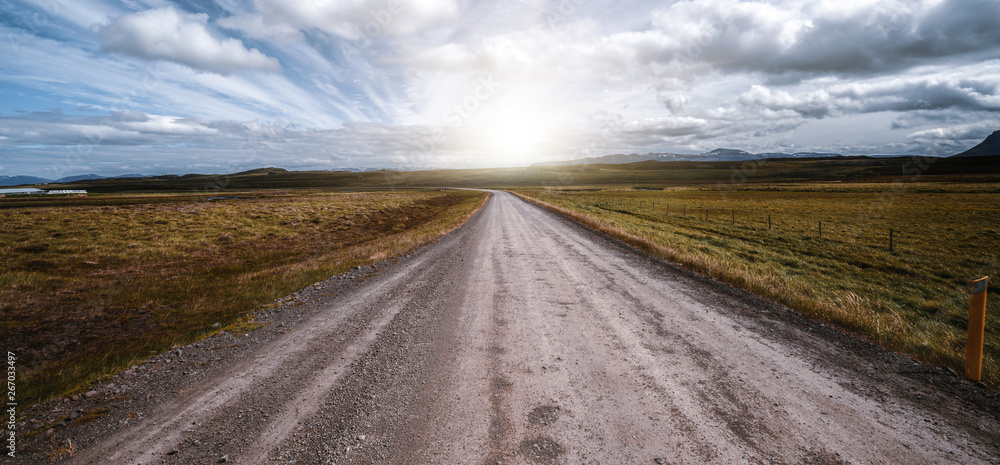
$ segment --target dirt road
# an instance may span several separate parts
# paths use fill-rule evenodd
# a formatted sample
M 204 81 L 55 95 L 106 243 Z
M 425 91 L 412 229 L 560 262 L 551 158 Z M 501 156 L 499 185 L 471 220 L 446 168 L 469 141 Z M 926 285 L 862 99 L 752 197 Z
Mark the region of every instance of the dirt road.
M 461 229 L 397 263 L 365 269 L 304 291 L 291 303 L 260 317 L 270 325 L 248 336 L 222 335 L 156 359 L 101 386 L 93 400 L 112 404 L 109 416 L 64 433 L 78 446 L 71 463 L 439 463 L 443 464 L 624 463 L 1000 463 L 1000 405 L 995 394 L 935 369 L 883 351 L 784 308 L 646 256 L 505 193 L 496 193 L 483 210 Z

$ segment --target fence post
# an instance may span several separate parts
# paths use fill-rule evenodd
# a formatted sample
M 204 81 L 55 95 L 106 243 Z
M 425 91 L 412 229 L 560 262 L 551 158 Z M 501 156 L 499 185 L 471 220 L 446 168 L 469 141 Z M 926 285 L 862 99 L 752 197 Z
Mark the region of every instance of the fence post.
M 889 231 L 889 251 L 892 252 L 893 250 L 893 231 L 891 228 Z
M 819 237 L 822 237 L 822 222 L 823 221 L 819 220 L 818 225 Z
M 732 213 L 732 224 L 735 225 L 735 210 L 733 210 Z
M 769 232 L 771 229 L 771 216 L 769 213 L 768 218 L 768 226 Z
M 982 364 L 984 339 L 985 318 L 987 291 L 989 278 L 987 276 L 972 282 L 972 293 L 970 307 L 966 353 L 966 360 L 965 377 L 974 381 L 980 381 Z

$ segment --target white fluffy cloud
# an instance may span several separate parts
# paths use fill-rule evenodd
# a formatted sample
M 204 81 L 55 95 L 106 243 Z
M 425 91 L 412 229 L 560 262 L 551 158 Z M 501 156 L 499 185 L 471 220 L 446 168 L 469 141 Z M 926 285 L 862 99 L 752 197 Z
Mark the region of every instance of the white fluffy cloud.
M 959 125 L 943 128 L 937 128 L 914 132 L 909 135 L 912 139 L 923 142 L 933 142 L 942 140 L 949 141 L 958 141 L 964 143 L 968 146 L 974 145 L 982 140 L 987 135 L 995 131 L 1000 127 L 997 120 L 993 120 Z
M 207 28 L 208 15 L 183 13 L 171 7 L 118 16 L 100 28 L 98 33 L 103 51 L 121 53 L 145 59 L 170 61 L 188 66 L 195 69 L 221 73 L 229 73 L 239 70 L 279 71 L 281 67 L 277 59 L 265 55 L 257 49 L 247 49 L 242 42 L 234 38 L 220 39 L 212 35 Z
M 837 74 L 842 75 L 880 73 L 919 65 L 925 59 L 994 50 L 1000 42 L 1000 10 L 994 0 L 951 0 L 931 1 L 887 0 L 863 2 L 823 1 L 797 1 L 777 3 L 758 1 L 715 0 L 700 2 L 679 2 L 653 14 L 652 28 L 642 33 L 624 33 L 610 37 L 609 41 L 627 53 L 634 62 L 659 64 L 693 62 L 720 70 L 764 73 L 771 79 L 799 79 L 819 75 Z
M 1000 78 L 993 77 L 962 79 L 945 79 L 938 77 L 922 77 L 914 79 L 895 79 L 885 82 L 844 84 L 796 95 L 780 90 L 774 91 L 765 86 L 755 85 L 747 92 L 740 96 L 739 102 L 752 108 L 761 108 L 776 112 L 792 112 L 806 118 L 820 118 L 858 113 L 889 112 L 906 112 L 920 110 L 939 110 L 954 109 L 970 111 L 1000 112 Z
M 249 37 L 256 39 L 275 39 L 281 42 L 290 42 L 303 40 L 304 36 L 300 30 L 285 23 L 267 21 L 261 14 L 244 14 L 246 15 L 233 16 L 222 18 L 217 21 L 218 25 L 225 28 L 230 29 L 240 30 Z
M 658 82 L 670 78 L 688 81 L 703 79 L 710 73 L 754 73 L 768 81 L 778 83 L 796 82 L 820 76 L 856 76 L 884 74 L 923 65 L 927 60 L 946 57 L 971 62 L 983 59 L 984 51 L 994 57 L 1000 41 L 1000 10 L 994 0 L 943 0 L 937 1 L 883 0 L 849 3 L 838 0 L 773 2 L 761 1 L 710 0 L 706 1 L 679 1 L 649 13 L 647 26 L 623 32 L 601 32 L 598 23 L 587 17 L 570 17 L 558 28 L 531 28 L 426 46 L 406 58 L 416 64 L 447 69 L 532 67 L 608 77 L 641 75 Z
M 159 135 L 184 136 L 215 135 L 221 133 L 216 129 L 204 126 L 199 122 L 193 119 L 170 116 L 152 115 L 144 118 L 140 121 L 123 121 L 119 122 L 118 126 L 123 129 L 145 134 Z

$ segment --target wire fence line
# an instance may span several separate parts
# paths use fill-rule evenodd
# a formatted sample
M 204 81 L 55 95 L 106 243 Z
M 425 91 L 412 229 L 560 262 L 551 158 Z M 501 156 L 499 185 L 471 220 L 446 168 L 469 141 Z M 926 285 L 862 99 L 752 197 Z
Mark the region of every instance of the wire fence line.
M 675 202 L 622 198 L 592 197 L 583 197 L 582 203 L 592 207 L 634 215 L 644 215 L 665 221 L 671 218 L 706 222 L 716 224 L 727 224 L 734 227 L 750 228 L 775 232 L 799 233 L 807 237 L 823 238 L 835 242 L 856 244 L 860 243 L 894 252 L 898 249 L 900 232 L 898 228 L 881 227 L 877 228 L 868 223 L 865 228 L 857 228 L 855 223 L 828 218 L 815 218 L 809 222 L 804 221 L 804 214 L 794 215 L 785 215 L 774 213 L 751 212 L 744 209 L 712 207 L 697 203 Z M 784 221 L 788 216 L 797 216 L 796 221 Z

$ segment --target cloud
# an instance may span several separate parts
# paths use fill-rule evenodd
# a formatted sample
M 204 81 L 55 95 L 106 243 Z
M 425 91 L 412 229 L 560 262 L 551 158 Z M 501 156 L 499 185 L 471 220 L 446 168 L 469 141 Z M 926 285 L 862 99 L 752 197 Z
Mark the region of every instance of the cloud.
M 206 154 L 199 162 L 203 166 L 213 166 L 212 172 L 226 172 L 231 169 L 278 164 L 289 167 L 331 168 L 354 166 L 427 166 L 428 158 L 416 155 L 419 139 L 430 130 L 419 126 L 392 126 L 376 123 L 346 123 L 343 128 L 322 130 L 295 129 L 285 126 L 252 121 L 208 120 L 149 114 L 133 110 L 124 110 L 98 116 L 77 116 L 52 113 L 43 118 L 26 115 L 22 117 L 0 117 L 0 147 L 4 150 L 22 150 L 27 147 L 50 154 L 73 154 L 83 159 L 96 159 L 114 151 L 120 159 L 138 163 L 147 159 L 151 153 L 170 158 L 183 152 Z M 117 153 L 117 147 L 132 147 L 133 154 Z M 304 159 L 326 161 L 312 164 L 304 163 Z
M 452 72 L 472 71 L 512 76 L 550 78 L 555 71 L 565 78 L 581 78 L 614 79 L 624 71 L 633 70 L 646 71 L 642 65 L 633 61 L 624 60 L 624 54 L 607 43 L 591 21 L 582 20 L 568 23 L 558 29 L 552 29 L 536 27 L 507 31 L 497 34 L 478 34 L 473 37 L 428 44 L 418 47 L 410 45 L 405 46 L 398 59 L 419 69 Z
M 949 110 L 1000 112 L 1000 79 L 994 78 L 953 79 L 938 77 L 921 77 L 908 79 L 894 79 L 886 82 L 845 84 L 794 95 L 789 92 L 756 85 L 738 98 L 738 102 L 748 107 L 776 112 L 793 113 L 806 118 L 822 118 L 852 114 L 883 112 L 899 112 Z
M 458 19 L 459 9 L 456 0 L 322 0 L 302 2 L 280 0 L 256 0 L 255 5 L 257 13 L 247 18 L 233 20 L 244 24 L 255 23 L 260 17 L 260 30 L 282 30 L 286 28 L 303 29 L 314 28 L 332 35 L 354 40 L 362 39 L 373 40 L 385 34 L 395 36 L 413 34 Z
M 129 109 L 141 110 L 148 113 L 184 116 L 210 120 L 225 119 L 275 121 L 300 124 L 310 127 L 336 127 L 346 120 L 364 120 L 371 105 L 351 101 L 356 92 L 351 81 L 337 73 L 347 73 L 351 69 L 331 63 L 306 43 L 295 43 L 279 47 L 282 63 L 288 63 L 289 73 L 241 72 L 227 74 L 205 73 L 170 61 L 142 62 L 116 54 L 95 54 L 92 49 L 77 48 L 74 44 L 35 36 L 29 42 L 32 46 L 4 56 L 4 66 L 0 66 L 0 82 L 10 83 L 21 89 L 28 89 L 29 95 L 59 96 L 42 99 L 50 102 L 40 108 L 59 106 L 68 111 L 81 102 L 103 111 Z M 0 113 L 11 114 L 25 100 L 0 98 Z M 303 75 L 307 71 L 333 84 L 320 88 Z M 0 38 L 11 30 L 0 25 Z M 374 83 L 365 82 L 377 91 L 382 90 Z M 74 106 L 58 105 L 59 101 L 70 102 Z
M 118 16 L 97 30 L 103 52 L 116 52 L 151 60 L 166 60 L 200 70 L 226 74 L 241 70 L 281 71 L 281 67 L 277 59 L 265 55 L 257 49 L 247 49 L 242 42 L 234 38 L 220 39 L 213 36 L 207 28 L 208 15 L 183 13 L 171 7 Z
M 6 144 L 20 145 L 70 146 L 77 145 L 134 145 L 171 143 L 193 136 L 211 136 L 223 134 L 220 130 L 212 127 L 197 119 L 160 115 L 150 115 L 136 110 L 121 110 L 98 116 L 75 116 L 65 115 L 60 112 L 50 112 L 43 116 L 35 114 L 19 118 L 0 118 L 0 135 L 4 135 Z
M 891 123 L 890 128 L 894 130 L 919 128 L 920 127 L 961 124 L 976 119 L 990 118 L 990 113 L 974 112 L 951 109 L 949 110 L 920 110 L 901 113 L 897 114 Z
M 172 135 L 183 136 L 208 135 L 214 135 L 220 132 L 216 129 L 206 127 L 202 125 L 197 121 L 185 118 L 166 116 L 155 116 L 149 118 L 145 121 L 139 122 L 124 122 L 119 125 L 122 129 L 134 131 L 144 134 Z
M 960 153 L 973 147 L 981 142 L 989 135 L 1000 128 L 1000 118 L 995 117 L 983 121 L 929 129 L 914 132 L 909 134 L 911 152 L 948 156 Z
M 919 141 L 929 142 L 940 140 L 970 142 L 974 142 L 974 145 L 979 143 L 992 133 L 1000 128 L 1000 118 L 996 118 L 991 121 L 983 121 L 974 123 L 957 125 L 949 127 L 936 128 L 919 131 L 909 134 L 909 138 Z
M 706 131 L 710 126 L 710 122 L 701 118 L 668 116 L 670 117 L 651 118 L 630 122 L 623 125 L 622 130 L 622 137 L 635 145 L 647 145 L 651 139 L 697 135 Z
M 25 23 L 45 9 L 26 4 L 10 10 L 12 21 L 0 21 L 0 35 L 11 38 L 0 72 L 5 98 L 0 106 L 0 147 L 13 153 L 61 153 L 83 144 L 92 160 L 113 160 L 125 166 L 150 166 L 147 157 L 179 169 L 216 172 L 272 165 L 309 168 L 357 166 L 483 166 L 492 163 L 482 141 L 491 139 L 490 118 L 507 108 L 511 120 L 537 120 L 544 135 L 544 156 L 554 159 L 629 151 L 703 151 L 725 146 L 757 151 L 794 146 L 796 150 L 882 153 L 902 151 L 949 154 L 947 136 L 967 144 L 966 135 L 1000 123 L 1000 12 L 994 0 L 749 0 L 715 0 L 621 3 L 537 0 L 505 3 L 449 0 L 405 0 L 218 1 L 208 8 L 188 1 L 137 13 L 120 10 L 169 2 L 129 2 L 124 6 L 100 0 L 87 0 L 79 7 L 66 6 L 44 26 Z M 500 89 L 463 128 L 446 128 L 446 112 L 466 100 L 484 75 Z M 429 153 L 421 153 L 421 140 L 442 127 L 448 136 Z M 94 30 L 101 48 L 108 53 L 95 55 Z M 97 12 L 73 21 L 79 9 Z M 592 117 L 615 112 L 612 122 Z
M 248 14 L 228 17 L 219 19 L 216 23 L 221 27 L 238 30 L 242 31 L 246 36 L 256 39 L 274 39 L 280 42 L 295 42 L 303 40 L 304 36 L 299 29 L 288 24 L 279 22 L 268 22 L 261 14 Z
M 685 109 L 691 100 L 690 95 L 679 93 L 672 93 L 668 94 L 658 94 L 657 99 L 666 109 L 673 113 L 681 111 Z
M 665 146 L 684 147 L 691 150 L 704 151 L 726 146 L 733 147 L 748 147 L 748 138 L 760 138 L 791 131 L 802 125 L 804 120 L 794 118 L 769 118 L 753 119 L 737 114 L 711 116 L 711 112 L 707 112 L 699 117 L 685 116 L 670 116 L 631 121 L 623 124 L 618 128 L 620 141 L 630 147 L 640 150 L 650 150 Z
M 536 26 L 504 29 L 501 33 L 442 34 L 444 41 L 405 45 L 397 60 L 419 68 L 450 72 L 477 71 L 505 75 L 550 78 L 557 72 L 562 80 L 584 80 L 615 85 L 647 85 L 655 91 L 671 90 L 709 79 L 717 80 L 723 76 L 774 85 L 788 85 L 823 77 L 850 79 L 890 75 L 930 64 L 965 65 L 1000 55 L 1000 11 L 993 0 L 941 0 L 937 2 L 917 2 L 909 0 L 881 0 L 847 3 L 837 0 L 772 2 L 724 0 L 680 1 L 649 13 L 646 25 L 623 32 L 606 30 L 598 21 L 584 16 L 569 17 L 557 27 Z
M 729 72 L 737 71 L 761 73 L 772 80 L 798 80 L 815 76 L 872 74 L 911 68 L 930 58 L 952 57 L 985 51 L 995 56 L 1000 39 L 1000 9 L 993 0 L 945 0 L 934 2 L 916 2 L 905 0 L 888 0 L 848 3 L 836 1 L 770 3 L 717 0 L 701 2 L 679 2 L 652 14 L 651 27 L 645 31 L 614 34 L 605 38 L 603 47 L 618 51 L 618 58 L 669 74 L 690 72 L 691 65 Z
M 0 136 L 5 137 L 0 143 L 7 147 L 40 146 L 56 147 L 63 146 L 90 146 L 98 144 L 117 145 L 134 145 L 149 141 L 136 131 L 126 130 L 108 125 L 93 124 L 89 121 L 42 122 L 35 120 L 1 120 L 0 125 Z

